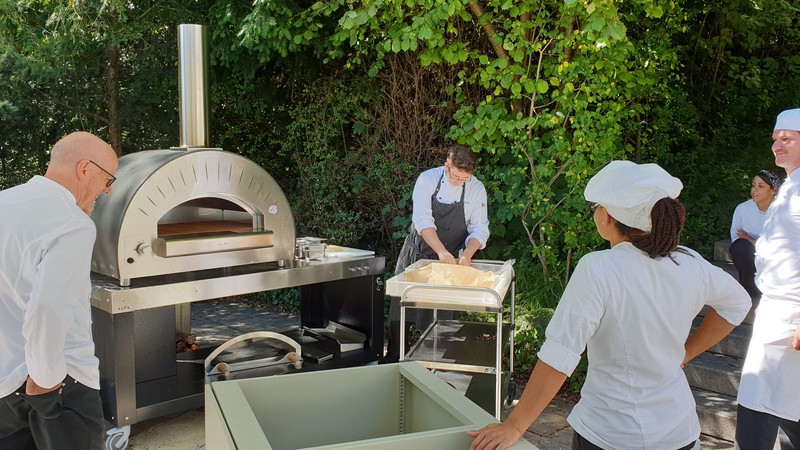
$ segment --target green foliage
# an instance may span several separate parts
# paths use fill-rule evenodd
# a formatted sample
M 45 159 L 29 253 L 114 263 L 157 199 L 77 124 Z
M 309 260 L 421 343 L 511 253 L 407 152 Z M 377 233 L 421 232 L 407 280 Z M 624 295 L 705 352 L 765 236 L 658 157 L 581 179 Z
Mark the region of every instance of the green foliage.
M 398 179 L 409 180 L 412 176 L 409 165 L 392 158 L 392 149 L 356 147 L 354 142 L 362 139 L 363 125 L 371 119 L 367 106 L 377 96 L 370 86 L 357 79 L 328 78 L 320 80 L 298 92 L 286 114 L 290 119 L 283 131 L 282 138 L 276 145 L 278 155 L 291 162 L 297 177 L 285 186 L 291 201 L 300 235 L 322 236 L 339 245 L 354 245 L 367 235 L 378 230 L 389 230 L 394 205 L 391 199 L 398 198 Z M 408 185 L 400 183 L 402 189 Z
M 346 67 L 364 66 L 372 76 L 384 68 L 390 55 L 412 53 L 423 67 L 434 65 L 450 67 L 458 76 L 446 89 L 458 105 L 447 137 L 471 146 L 482 155 L 479 174 L 492 194 L 492 244 L 487 256 L 503 258 L 523 254 L 535 255 L 548 275 L 557 278 L 568 272 L 568 263 L 598 244 L 580 192 L 590 176 L 610 159 L 621 158 L 638 149 L 624 140 L 635 132 L 638 146 L 647 145 L 652 131 L 642 126 L 654 105 L 667 100 L 668 82 L 677 67 L 675 52 L 668 46 L 682 12 L 674 2 L 638 0 L 621 8 L 611 1 L 519 3 L 499 2 L 482 5 L 464 1 L 317 1 L 311 8 L 293 8 L 289 23 L 279 21 L 278 5 L 257 5 L 243 27 L 244 44 L 255 48 L 266 38 L 292 34 L 291 42 L 269 44 L 288 51 L 329 38 L 328 61 L 344 58 Z M 640 26 L 659 29 L 661 41 L 642 36 L 643 46 L 628 37 L 628 23 Z M 319 30 L 329 30 L 330 20 L 338 21 L 327 38 Z M 301 32 L 303 23 L 311 33 Z
M 0 125 L 0 156 L 4 170 L 0 185 L 9 186 L 44 171 L 48 148 L 62 136 L 77 129 L 92 131 L 105 138 L 121 153 L 147 148 L 162 148 L 176 143 L 177 127 L 176 24 L 179 17 L 187 21 L 199 16 L 191 11 L 192 6 L 203 8 L 200 4 L 181 6 L 159 1 L 122 2 L 89 0 L 80 2 L 52 1 L 3 2 L 0 17 L 0 105 L 4 105 Z
M 265 291 L 257 293 L 250 296 L 251 300 L 257 304 L 277 307 L 284 312 L 293 313 L 298 313 L 300 308 L 300 288 L 288 288 L 279 290 Z
M 515 374 L 522 379 L 532 370 L 537 360 L 536 356 L 545 339 L 545 330 L 552 316 L 559 299 L 561 290 L 560 284 L 551 282 L 541 270 L 535 260 L 525 258 L 516 262 L 515 266 L 516 286 L 516 317 L 515 356 Z
M 770 150 L 772 126 L 778 111 L 800 105 L 800 30 L 795 26 L 800 18 L 800 10 L 791 2 L 776 0 L 754 1 L 706 2 L 702 8 L 691 10 L 690 28 L 679 47 L 685 66 L 684 95 L 697 112 L 687 120 L 689 107 L 684 106 L 663 123 L 683 134 L 694 134 L 693 138 L 670 143 L 671 154 L 652 158 L 660 161 L 684 182 L 683 201 L 687 209 L 687 221 L 682 242 L 711 257 L 714 241 L 727 238 L 732 214 L 736 205 L 748 198 L 751 180 L 758 170 L 769 169 L 783 176 L 783 170 L 776 167 Z

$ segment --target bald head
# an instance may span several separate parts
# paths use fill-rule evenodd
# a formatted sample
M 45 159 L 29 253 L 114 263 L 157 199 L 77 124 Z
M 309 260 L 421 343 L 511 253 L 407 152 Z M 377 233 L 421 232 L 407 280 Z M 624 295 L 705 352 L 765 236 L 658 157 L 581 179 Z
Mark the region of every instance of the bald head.
M 77 205 L 88 214 L 91 214 L 96 199 L 102 193 L 110 194 L 115 172 L 118 166 L 118 162 L 116 154 L 110 145 L 93 134 L 81 131 L 72 133 L 59 140 L 54 146 L 51 152 L 50 164 L 44 176 L 67 188 L 75 196 Z
M 81 160 L 102 160 L 102 162 L 109 162 L 116 159 L 116 155 L 113 149 L 104 141 L 98 137 L 88 132 L 79 131 L 71 133 L 64 137 L 55 144 L 51 152 L 50 164 L 51 166 L 71 168 Z

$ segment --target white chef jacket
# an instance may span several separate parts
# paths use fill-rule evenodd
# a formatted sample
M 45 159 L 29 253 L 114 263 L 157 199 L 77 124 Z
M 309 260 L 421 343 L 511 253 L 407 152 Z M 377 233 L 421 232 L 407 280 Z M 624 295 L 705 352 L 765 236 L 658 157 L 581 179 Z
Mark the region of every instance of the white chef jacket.
M 751 199 L 739 204 L 734 211 L 730 232 L 732 242 L 739 238 L 737 234 L 738 229 L 742 229 L 755 239 L 759 237 L 762 231 L 763 226 L 767 216 L 767 211 L 761 212 L 754 201 Z
M 53 387 L 68 375 L 90 388 L 99 389 L 99 362 L 95 355 L 91 332 L 90 294 L 91 290 L 89 270 L 96 229 L 90 218 L 77 206 L 75 197 L 66 188 L 47 178 L 36 176 L 25 184 L 0 192 L 0 210 L 4 216 L 0 223 L 0 312 L 0 398 L 7 396 L 21 386 L 29 375 L 42 387 Z
M 432 214 L 431 203 L 431 197 L 436 189 L 437 183 L 440 187 L 436 198 L 440 203 L 451 204 L 460 201 L 462 192 L 462 186 L 455 186 L 450 183 L 443 166 L 421 172 L 416 182 L 413 192 L 413 207 L 412 222 L 418 233 L 427 228 L 436 228 Z M 485 247 L 490 235 L 487 208 L 487 196 L 483 184 L 474 176 L 470 176 L 468 181 L 464 182 L 464 208 L 468 234 L 464 244 L 466 248 L 470 239 L 476 239 L 480 244 L 481 250 Z
M 781 187 L 769 210 L 762 234 L 756 243 L 756 284 L 763 294 L 758 309 L 753 327 L 753 335 L 750 342 L 742 373 L 738 395 L 739 404 L 749 409 L 767 413 L 793 421 L 800 421 L 800 389 L 796 386 L 800 372 L 800 353 L 791 347 L 796 328 L 800 323 L 800 179 L 800 171 L 795 170 Z
M 655 449 L 676 450 L 698 439 L 700 428 L 690 387 L 680 366 L 685 356 L 685 344 L 694 318 L 706 304 L 712 307 L 728 322 L 739 325 L 751 306 L 750 297 L 734 278 L 708 262 L 692 250 L 682 247 L 687 253 L 674 252 L 672 258 L 652 258 L 628 242 L 623 242 L 608 250 L 590 253 L 580 260 L 546 330 L 546 340 L 538 355 L 541 360 L 564 374 L 572 374 L 586 347 L 589 367 L 580 398 L 567 419 L 575 431 L 594 444 L 605 449 Z

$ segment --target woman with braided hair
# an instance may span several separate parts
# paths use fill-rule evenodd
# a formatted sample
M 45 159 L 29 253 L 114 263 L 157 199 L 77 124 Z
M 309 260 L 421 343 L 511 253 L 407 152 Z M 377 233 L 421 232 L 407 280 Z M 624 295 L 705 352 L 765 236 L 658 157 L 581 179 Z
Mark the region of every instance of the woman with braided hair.
M 686 213 L 677 198 L 682 188 L 682 183 L 655 164 L 638 165 L 628 161 L 612 161 L 587 183 L 584 196 L 594 207 L 594 222 L 601 237 L 610 243 L 611 248 L 586 254 L 578 263 L 546 331 L 546 340 L 538 354 L 539 359 L 519 402 L 504 423 L 491 425 L 467 434 L 473 438 L 472 450 L 504 449 L 513 445 L 537 418 L 579 363 L 582 354 L 586 349 L 589 366 L 580 399 L 567 419 L 574 431 L 572 449 L 691 449 L 701 433 L 694 400 L 682 368 L 690 360 L 720 340 L 743 320 L 750 308 L 750 296 L 734 279 L 690 249 L 678 245 Z M 693 320 L 706 304 L 710 307 L 701 326 L 689 337 Z

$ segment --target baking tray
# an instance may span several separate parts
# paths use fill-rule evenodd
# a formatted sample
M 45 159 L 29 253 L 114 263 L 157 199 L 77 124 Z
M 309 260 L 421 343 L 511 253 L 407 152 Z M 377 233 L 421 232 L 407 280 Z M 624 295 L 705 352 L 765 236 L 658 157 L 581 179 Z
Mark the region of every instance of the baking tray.
M 447 306 L 458 307 L 469 305 L 483 307 L 502 308 L 502 303 L 513 278 L 513 266 L 514 260 L 493 262 L 475 262 L 470 265 L 476 269 L 493 272 L 496 276 L 491 287 L 480 287 L 458 286 L 409 281 L 406 277 L 408 273 L 438 261 L 436 260 L 422 259 L 407 267 L 404 271 L 386 281 L 386 294 L 390 296 L 401 297 L 406 301 L 419 304 L 434 305 L 441 305 L 445 310 Z

